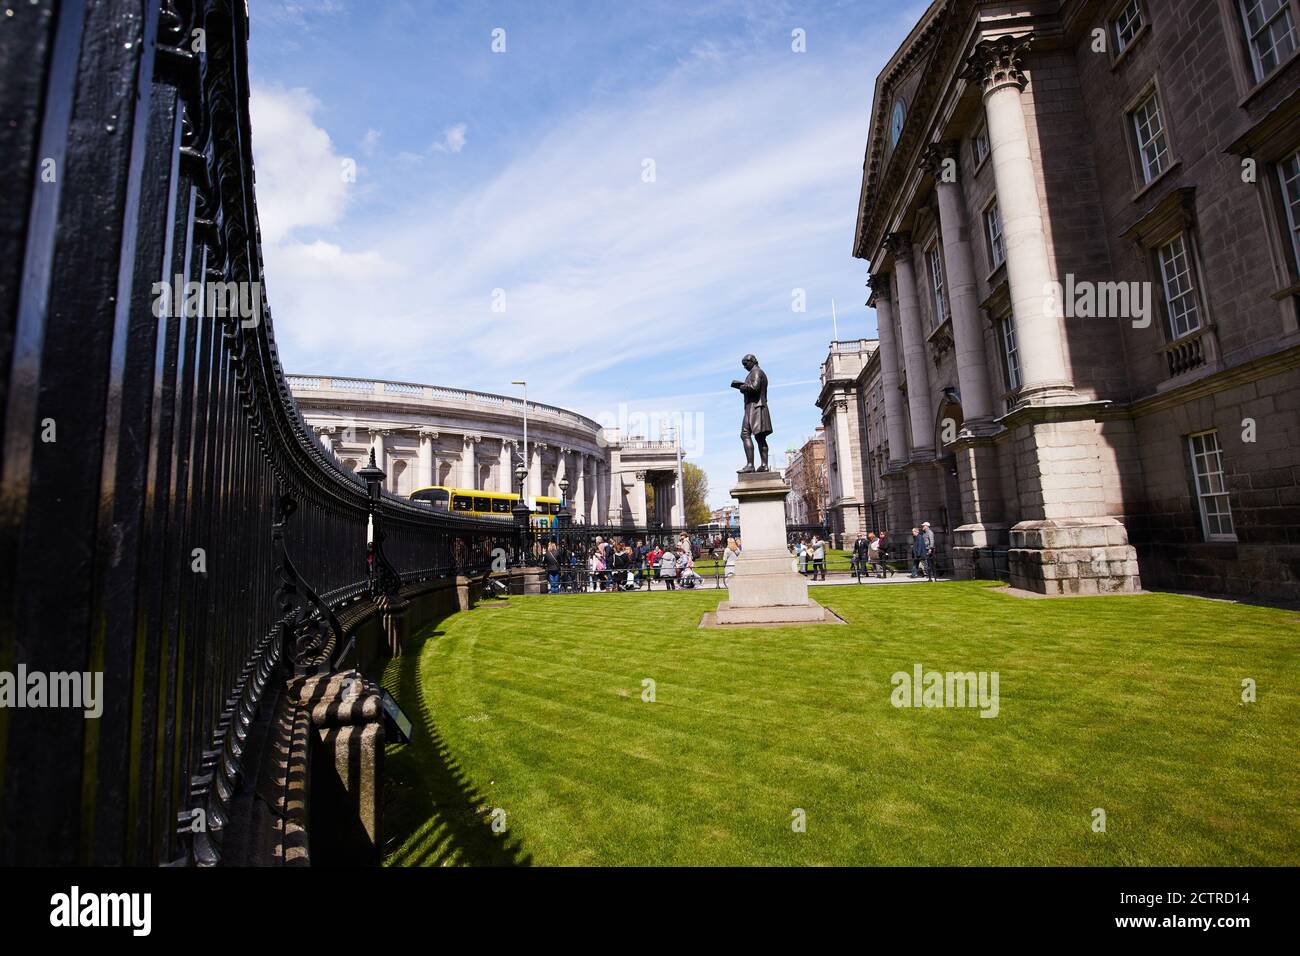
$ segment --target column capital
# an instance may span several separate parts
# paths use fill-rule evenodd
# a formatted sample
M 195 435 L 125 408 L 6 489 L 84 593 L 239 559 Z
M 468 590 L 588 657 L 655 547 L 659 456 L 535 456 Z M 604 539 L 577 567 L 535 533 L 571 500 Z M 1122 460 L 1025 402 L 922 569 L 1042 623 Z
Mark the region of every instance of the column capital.
M 948 140 L 928 144 L 921 154 L 919 164 L 920 168 L 927 172 L 939 182 L 956 182 L 955 177 L 951 179 L 944 179 L 941 174 L 947 161 L 951 160 L 956 164 L 952 167 L 955 171 L 959 169 L 959 145 L 956 141 Z
M 910 260 L 912 247 L 910 233 L 904 232 L 892 232 L 885 237 L 884 244 L 887 251 L 896 259 Z
M 637 481 L 645 481 L 647 477 L 648 472 L 644 470 L 639 470 L 635 472 L 635 476 Z
M 866 305 L 874 307 L 877 298 L 890 299 L 890 277 L 888 273 L 868 274 L 867 285 L 871 291 Z
M 336 431 L 336 427 L 332 425 L 313 425 L 313 431 L 318 435 L 333 435 Z
M 393 429 L 372 426 L 367 429 L 368 434 L 372 437 L 379 436 L 388 436 L 392 434 Z
M 534 451 L 539 452 L 549 449 L 550 445 L 544 442 L 533 442 L 533 447 Z
M 461 436 L 464 444 L 468 444 L 481 442 L 482 438 L 481 434 L 468 433 Z
M 1029 80 L 1023 69 L 1024 56 L 1030 49 L 1033 39 L 1031 35 L 1016 36 L 1006 35 L 996 39 L 988 39 L 977 43 L 972 53 L 968 56 L 965 67 L 960 75 L 970 82 L 979 84 L 985 97 L 997 90 L 1007 86 L 1013 86 L 1022 91 Z
M 418 428 L 418 433 L 421 439 L 428 439 L 433 440 L 439 438 L 439 430 L 426 426 Z

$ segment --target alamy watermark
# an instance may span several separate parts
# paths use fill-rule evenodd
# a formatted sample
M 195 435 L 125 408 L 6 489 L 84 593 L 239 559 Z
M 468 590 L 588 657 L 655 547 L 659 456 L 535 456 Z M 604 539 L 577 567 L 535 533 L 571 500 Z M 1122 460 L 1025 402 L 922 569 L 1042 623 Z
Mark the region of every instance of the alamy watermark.
M 999 710 L 999 672 L 949 672 L 925 671 L 918 662 L 911 673 L 904 671 L 895 672 L 890 679 L 893 689 L 890 699 L 895 708 L 979 708 L 981 718 L 997 718 Z
M 19 663 L 16 672 L 0 671 L 0 708 L 55 708 L 82 709 L 87 719 L 98 719 L 103 713 L 103 672 L 54 672 L 28 671 L 25 664 Z
M 1056 318 L 1112 318 L 1131 319 L 1134 328 L 1146 328 L 1151 324 L 1153 304 L 1152 283 L 1143 281 L 1122 281 L 1100 282 L 1077 280 L 1072 273 L 1067 273 L 1064 284 L 1056 281 L 1046 283 L 1043 288 L 1044 306 L 1047 315 Z
M 151 288 L 154 297 L 153 314 L 157 317 L 178 317 L 229 318 L 238 319 L 244 328 L 254 327 L 260 322 L 261 308 L 261 282 L 185 281 L 183 275 L 176 274 L 171 285 L 165 282 L 155 282 Z

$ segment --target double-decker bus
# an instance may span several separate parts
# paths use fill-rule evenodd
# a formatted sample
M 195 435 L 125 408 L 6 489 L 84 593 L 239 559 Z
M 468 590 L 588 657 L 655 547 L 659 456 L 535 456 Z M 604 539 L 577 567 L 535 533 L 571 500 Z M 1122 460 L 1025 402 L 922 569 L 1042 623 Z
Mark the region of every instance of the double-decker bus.
M 410 494 L 410 500 L 426 504 L 435 510 L 466 517 L 512 520 L 514 507 L 519 498 L 518 494 L 439 486 L 430 486 L 418 489 Z M 555 525 L 562 506 L 562 499 L 546 496 L 525 499 L 532 511 L 531 524 L 538 527 L 551 527 Z

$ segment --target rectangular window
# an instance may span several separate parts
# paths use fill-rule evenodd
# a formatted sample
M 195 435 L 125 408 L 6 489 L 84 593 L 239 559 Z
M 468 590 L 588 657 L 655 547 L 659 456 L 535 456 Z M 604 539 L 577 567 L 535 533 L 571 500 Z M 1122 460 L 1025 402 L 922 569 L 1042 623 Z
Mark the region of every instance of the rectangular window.
M 1278 164 L 1277 170 L 1279 177 L 1290 247 L 1293 255 L 1293 264 L 1300 275 L 1300 150 Z
M 1217 437 L 1217 431 L 1212 430 L 1189 435 L 1189 447 L 1203 532 L 1207 540 L 1224 540 L 1235 539 L 1229 500 L 1225 484 L 1221 449 Z
M 471 512 L 473 509 L 473 497 L 462 495 L 455 495 L 452 500 L 453 510 L 460 512 Z
M 1167 138 L 1157 95 L 1153 92 L 1140 104 L 1131 113 L 1144 183 L 1149 183 L 1167 169 L 1170 163 L 1170 157 Z
M 1256 81 L 1261 81 L 1272 73 L 1297 47 L 1296 30 L 1290 0 L 1238 0 L 1239 6 Z
M 1181 233 L 1158 250 L 1164 295 L 1169 318 L 1171 338 L 1177 339 L 1189 334 L 1201 327 L 1199 299 L 1194 276 L 1194 268 L 1191 254 L 1185 234 Z
M 492 501 L 492 512 L 495 514 L 510 514 L 513 506 L 513 500 L 504 498 L 494 498 Z
M 1018 359 L 1018 348 L 1016 331 L 1013 317 L 1009 315 L 1000 323 L 1000 336 L 1002 343 L 1007 377 L 1008 391 L 1015 391 L 1021 387 L 1021 377 Z
M 474 509 L 476 512 L 487 513 L 491 513 L 491 502 L 489 498 L 485 497 L 474 497 Z
M 973 138 L 973 148 L 975 160 L 975 166 L 978 168 L 988 156 L 990 151 L 990 147 L 987 126 L 982 124 Z
M 999 206 L 996 200 L 984 211 L 984 219 L 989 248 L 990 261 L 993 269 L 999 267 L 1005 260 L 1005 249 L 1003 240 L 1002 225 Z
M 1138 0 L 1129 0 L 1129 2 L 1112 21 L 1112 27 L 1116 44 L 1116 55 L 1123 53 L 1131 44 L 1143 25 L 1141 13 Z
M 937 329 L 948 317 L 948 307 L 946 297 L 942 261 L 939 247 L 937 242 L 928 249 L 926 255 L 933 294 L 934 310 L 934 325 Z

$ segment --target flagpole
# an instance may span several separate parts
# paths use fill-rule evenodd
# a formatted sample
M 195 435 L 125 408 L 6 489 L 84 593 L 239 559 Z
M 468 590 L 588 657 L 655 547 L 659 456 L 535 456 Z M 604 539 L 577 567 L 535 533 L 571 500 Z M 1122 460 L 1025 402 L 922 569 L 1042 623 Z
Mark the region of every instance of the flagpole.
M 838 332 L 837 317 L 834 300 L 832 297 L 833 325 L 833 329 L 834 341 L 838 341 Z

